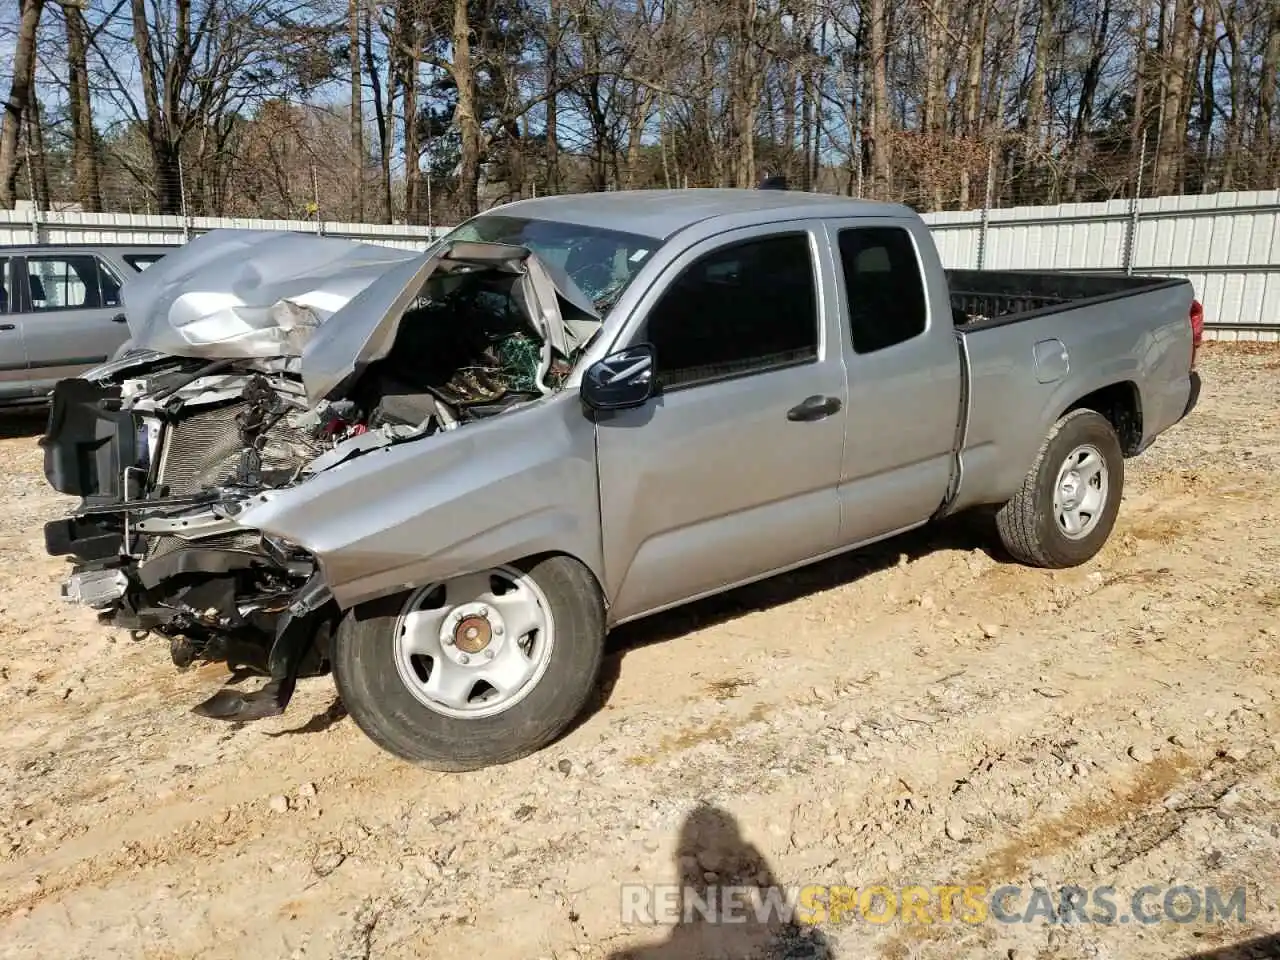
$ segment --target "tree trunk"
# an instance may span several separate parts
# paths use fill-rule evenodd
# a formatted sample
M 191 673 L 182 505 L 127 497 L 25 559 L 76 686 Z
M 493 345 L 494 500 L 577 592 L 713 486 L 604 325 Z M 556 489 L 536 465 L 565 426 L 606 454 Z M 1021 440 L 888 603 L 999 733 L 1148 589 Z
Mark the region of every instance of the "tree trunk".
M 1043 129 L 1046 79 L 1049 43 L 1053 35 L 1055 13 L 1054 0 L 1040 0 L 1039 13 L 1032 54 L 1032 72 L 1027 97 L 1025 132 L 1025 139 L 1028 154 L 1037 154 L 1044 141 Z
M 1070 138 L 1070 145 L 1067 196 L 1072 202 L 1078 202 L 1081 198 L 1079 190 L 1079 175 L 1087 166 L 1093 148 L 1091 130 L 1094 107 L 1111 15 L 1111 0 L 1102 0 L 1101 7 L 1097 14 L 1094 28 L 1091 32 L 1089 57 L 1082 80 L 1082 85 Z
M 150 29 L 145 0 L 131 0 L 133 40 L 139 61 L 139 70 L 146 114 L 147 136 L 152 168 L 153 183 L 152 187 L 157 203 L 157 212 L 163 215 L 180 215 L 183 211 L 180 156 L 178 146 L 171 136 L 167 108 L 176 105 L 177 93 L 171 89 L 176 85 L 167 82 L 175 66 L 171 63 L 163 76 L 160 72 L 151 51 Z M 161 102 L 160 84 L 164 82 L 165 102 Z
M 1169 27 L 1169 42 L 1162 59 L 1163 91 L 1159 137 L 1159 154 L 1155 176 L 1155 187 L 1157 196 L 1181 191 L 1183 162 L 1185 149 L 1185 127 L 1182 123 L 1184 85 L 1193 0 L 1175 0 L 1172 23 Z
M 458 195 L 459 214 L 466 219 L 478 213 L 478 188 L 482 147 L 480 127 L 476 111 L 476 86 L 471 54 L 470 26 L 466 0 L 454 0 L 452 27 L 452 40 L 453 54 L 450 71 L 456 85 L 457 95 L 454 118 L 460 135 L 461 149 Z
M 349 0 L 348 42 L 349 46 L 348 66 L 350 75 L 350 111 L 349 115 L 352 176 L 351 210 L 353 222 L 362 222 L 365 214 L 365 186 L 363 122 L 363 97 L 360 34 L 360 0 Z
M 971 6 L 971 18 L 967 51 L 966 76 L 963 104 L 962 129 L 972 145 L 982 137 L 980 98 L 989 10 L 989 0 L 979 0 L 976 11 Z M 962 209 L 966 209 L 970 201 L 970 183 L 971 173 L 967 164 L 961 169 L 959 201 Z
M 811 64 L 813 27 L 805 4 L 801 4 L 796 16 L 797 20 L 796 29 L 802 38 L 803 50 L 800 71 L 800 88 L 801 108 L 800 113 L 801 145 L 801 170 L 800 189 L 808 192 L 811 186 L 811 165 L 810 160 L 813 136 L 813 105 Z
M 781 169 L 772 172 L 780 174 L 790 182 L 794 174 L 794 164 L 796 133 L 796 95 L 798 75 L 793 58 L 788 58 L 780 76 L 781 122 L 781 130 L 780 143 L 782 155 Z
M 825 13 L 817 13 L 818 29 L 818 55 L 815 61 L 813 90 L 815 99 L 814 114 L 814 135 L 812 159 L 811 189 L 820 190 L 819 176 L 821 167 L 821 147 L 824 130 L 823 90 L 826 80 L 824 67 L 826 63 L 827 21 Z
M 1107 42 L 1112 3 L 1111 0 L 1103 0 L 1098 17 L 1097 26 L 1091 37 L 1090 54 L 1087 66 L 1083 77 L 1072 138 L 1074 144 L 1078 147 L 1089 134 L 1105 48 Z
M 1195 178 L 1197 191 L 1203 192 L 1211 182 L 1210 166 L 1212 154 L 1212 127 L 1215 111 L 1215 75 L 1217 64 L 1217 34 L 1216 3 L 1210 2 L 1204 6 L 1200 42 L 1203 73 L 1201 79 L 1200 102 L 1198 114 L 1198 170 Z
M 921 112 L 921 130 L 930 145 L 922 174 L 925 183 L 931 193 L 933 210 L 943 209 L 944 201 L 943 183 L 945 175 L 938 162 L 938 154 L 932 145 L 941 140 L 945 127 L 946 82 L 948 73 L 945 55 L 950 26 L 951 0 L 936 0 L 921 6 L 926 20 L 924 35 L 925 58 L 924 67 L 924 85 Z
M 560 186 L 558 140 L 558 100 L 557 87 L 560 82 L 559 67 L 560 46 L 562 41 L 560 0 L 549 0 L 548 21 L 547 81 L 548 95 L 546 106 L 545 143 L 546 189 L 549 194 L 559 194 Z
M 11 87 L 0 132 L 0 208 L 14 208 L 17 198 L 16 183 L 20 157 L 18 149 L 20 136 L 27 113 L 33 102 L 33 81 L 37 31 L 45 0 L 19 0 L 19 22 L 13 57 Z
M 1146 98 L 1148 54 L 1149 4 L 1144 0 L 1139 6 L 1139 22 L 1135 33 L 1134 56 L 1134 70 L 1132 78 L 1133 99 L 1130 120 L 1129 140 L 1131 169 L 1136 170 L 1143 156 L 1143 149 L 1147 139 L 1146 116 L 1147 102 Z M 1140 177 L 1135 176 L 1134 190 Z
M 1280 122 L 1277 100 L 1280 93 L 1280 4 L 1275 0 L 1271 0 L 1270 7 L 1271 12 L 1266 41 L 1261 64 L 1257 139 L 1264 170 L 1268 171 L 1272 187 L 1280 187 L 1280 142 L 1280 131 L 1276 130 Z
M 85 212 L 101 212 L 103 207 L 101 192 L 96 133 L 93 126 L 91 98 L 88 79 L 87 56 L 88 32 L 81 7 L 75 3 L 64 3 L 62 7 L 65 19 L 67 44 L 69 109 L 72 132 L 72 162 L 78 203 Z
M 39 209 L 48 210 L 52 208 L 52 201 L 46 151 L 44 144 L 40 102 L 38 97 L 33 97 L 26 113 L 27 137 L 28 150 L 27 157 L 33 192 L 33 200 Z
M 1244 46 L 1243 30 L 1233 9 L 1228 7 L 1224 21 L 1224 27 L 1230 51 L 1230 67 L 1228 78 L 1231 110 L 1226 122 L 1224 159 L 1222 175 L 1221 190 L 1228 191 L 1233 189 L 1242 146 L 1243 134 L 1242 120 L 1249 68 L 1248 59 Z
M 415 0 L 399 0 L 396 11 L 396 23 L 393 53 L 397 82 L 402 98 L 402 130 L 405 172 L 405 219 L 407 223 L 417 223 L 420 219 L 418 210 L 421 152 L 418 134 L 417 83 L 419 61 L 417 7 Z
M 644 129 L 652 109 L 654 94 L 650 88 L 645 87 L 636 94 L 636 103 L 631 116 L 627 154 L 626 188 L 633 189 L 639 181 L 640 153 Z
M 762 72 L 758 66 L 755 38 L 756 18 L 756 0 L 738 0 L 732 74 L 732 96 L 730 105 L 732 120 L 732 134 L 736 148 L 730 167 L 731 187 L 748 188 L 755 186 L 755 130 Z
M 370 78 L 372 98 L 375 112 L 375 124 L 378 136 L 380 172 L 383 213 L 385 222 L 390 223 L 394 221 L 390 159 L 390 131 L 388 115 L 390 111 L 391 95 L 384 99 L 374 51 L 371 8 L 366 6 L 363 26 L 365 65 Z
M 888 196 L 891 188 L 891 151 L 889 133 L 887 85 L 887 54 L 888 48 L 886 0 L 868 0 L 869 20 L 868 53 L 871 70 L 870 96 L 867 107 L 871 137 L 871 166 L 873 182 L 873 196 L 883 198 Z

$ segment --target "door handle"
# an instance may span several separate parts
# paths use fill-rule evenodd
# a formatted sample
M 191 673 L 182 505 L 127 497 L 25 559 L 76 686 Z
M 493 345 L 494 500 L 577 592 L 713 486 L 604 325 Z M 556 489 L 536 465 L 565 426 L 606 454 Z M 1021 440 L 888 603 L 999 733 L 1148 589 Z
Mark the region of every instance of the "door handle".
M 836 412 L 841 408 L 842 404 L 840 398 L 814 395 L 807 398 L 796 406 L 787 411 L 787 417 L 788 421 L 812 421 L 822 419 Z
M 16 325 L 11 323 L 4 323 L 0 325 L 0 331 L 10 331 L 16 329 Z
M 115 315 L 111 318 L 112 322 L 119 323 L 124 323 L 128 320 L 124 313 L 120 313 Z

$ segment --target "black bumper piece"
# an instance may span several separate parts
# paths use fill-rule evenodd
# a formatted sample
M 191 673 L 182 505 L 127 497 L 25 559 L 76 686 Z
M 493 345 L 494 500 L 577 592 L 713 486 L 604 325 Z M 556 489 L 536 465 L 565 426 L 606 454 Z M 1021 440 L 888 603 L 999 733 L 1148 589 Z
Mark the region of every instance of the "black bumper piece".
M 121 490 L 124 469 L 137 463 L 134 416 L 120 408 L 120 391 L 115 388 L 104 388 L 87 380 L 72 378 L 59 381 L 52 390 L 50 415 L 46 434 L 39 442 L 44 451 L 44 470 L 49 484 L 60 493 L 100 500 L 128 500 L 130 491 Z
M 44 526 L 46 551 L 52 556 L 70 555 L 82 561 L 92 562 L 113 558 L 121 553 L 124 540 L 119 523 L 107 518 L 76 516 L 47 522 Z
M 1185 409 L 1179 419 L 1183 419 L 1189 415 L 1194 409 L 1198 403 L 1200 396 L 1202 384 L 1201 378 L 1197 371 L 1190 372 L 1190 391 Z

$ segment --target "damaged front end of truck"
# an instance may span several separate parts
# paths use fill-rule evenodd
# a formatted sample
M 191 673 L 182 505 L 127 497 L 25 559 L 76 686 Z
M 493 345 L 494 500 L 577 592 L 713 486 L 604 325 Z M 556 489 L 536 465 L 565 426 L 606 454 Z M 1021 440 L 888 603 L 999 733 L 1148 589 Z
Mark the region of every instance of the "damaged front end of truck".
M 339 614 L 318 559 L 301 546 L 239 522 L 246 509 L 351 460 L 398 444 L 415 443 L 527 406 L 555 392 L 601 324 L 594 305 L 563 272 L 519 245 L 446 240 L 425 254 L 332 239 L 250 231 L 220 231 L 194 240 L 128 282 L 124 294 L 133 350 L 128 356 L 56 385 L 44 447 L 46 478 L 55 489 L 80 500 L 69 516 L 45 525 L 47 551 L 75 564 L 62 592 L 117 627 L 167 638 L 175 665 L 224 660 L 232 670 L 270 678 L 255 694 L 226 688 L 196 708 L 201 715 L 243 721 L 282 712 L 298 677 L 327 672 L 328 638 Z

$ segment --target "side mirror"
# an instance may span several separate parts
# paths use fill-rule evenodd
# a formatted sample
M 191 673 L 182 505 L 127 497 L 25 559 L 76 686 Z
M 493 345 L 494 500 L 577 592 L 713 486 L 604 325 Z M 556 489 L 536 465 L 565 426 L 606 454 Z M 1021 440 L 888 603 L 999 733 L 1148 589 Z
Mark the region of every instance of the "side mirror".
M 601 411 L 633 408 L 642 405 L 653 395 L 655 380 L 654 375 L 655 353 L 652 344 L 642 343 L 616 352 L 595 363 L 585 371 L 580 391 L 583 402 L 592 409 Z

